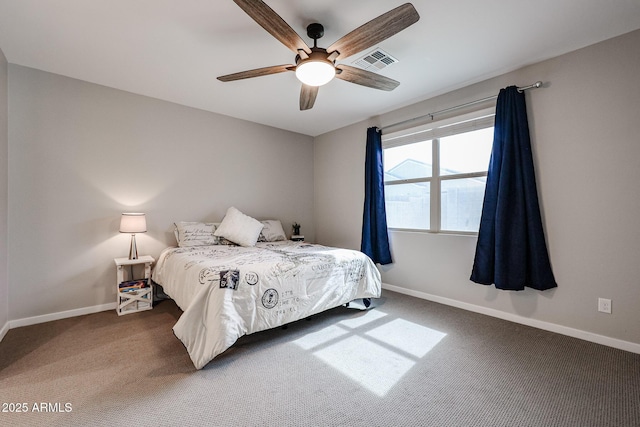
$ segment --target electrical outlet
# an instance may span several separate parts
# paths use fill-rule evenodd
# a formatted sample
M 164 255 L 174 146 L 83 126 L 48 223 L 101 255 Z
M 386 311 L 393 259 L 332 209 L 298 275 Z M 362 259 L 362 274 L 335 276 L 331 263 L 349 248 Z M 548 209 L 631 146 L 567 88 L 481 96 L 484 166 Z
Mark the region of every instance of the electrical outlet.
M 598 311 L 600 312 L 607 313 L 611 314 L 612 310 L 611 311 L 612 306 L 611 301 L 610 299 L 600 298 L 598 300 Z

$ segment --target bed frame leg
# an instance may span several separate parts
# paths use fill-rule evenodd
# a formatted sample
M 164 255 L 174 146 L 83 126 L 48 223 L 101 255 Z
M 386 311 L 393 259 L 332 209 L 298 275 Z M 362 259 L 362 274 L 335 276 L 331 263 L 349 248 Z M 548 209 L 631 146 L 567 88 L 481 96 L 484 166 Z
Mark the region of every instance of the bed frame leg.
M 369 298 L 363 298 L 362 300 L 365 307 L 365 308 L 369 308 L 371 304 L 371 299 Z M 345 307 L 348 308 L 349 308 L 350 304 L 350 302 L 346 302 L 348 303 L 345 303 Z

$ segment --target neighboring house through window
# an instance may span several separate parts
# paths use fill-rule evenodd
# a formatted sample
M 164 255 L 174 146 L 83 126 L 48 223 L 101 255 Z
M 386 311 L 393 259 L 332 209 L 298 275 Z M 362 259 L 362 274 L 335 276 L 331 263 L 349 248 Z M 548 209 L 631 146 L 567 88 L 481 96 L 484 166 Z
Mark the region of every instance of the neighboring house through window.
M 493 108 L 419 127 L 383 135 L 385 194 L 388 227 L 394 229 L 440 232 L 478 233 L 487 173 L 493 140 Z

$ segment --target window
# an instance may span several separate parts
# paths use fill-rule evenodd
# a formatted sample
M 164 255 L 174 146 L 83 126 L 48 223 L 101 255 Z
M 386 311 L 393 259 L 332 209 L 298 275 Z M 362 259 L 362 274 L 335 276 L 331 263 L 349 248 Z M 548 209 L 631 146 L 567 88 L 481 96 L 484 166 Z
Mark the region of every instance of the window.
M 387 223 L 390 228 L 439 232 L 459 232 L 478 233 L 487 173 L 493 140 L 493 108 L 445 121 L 383 136 L 383 154 Z

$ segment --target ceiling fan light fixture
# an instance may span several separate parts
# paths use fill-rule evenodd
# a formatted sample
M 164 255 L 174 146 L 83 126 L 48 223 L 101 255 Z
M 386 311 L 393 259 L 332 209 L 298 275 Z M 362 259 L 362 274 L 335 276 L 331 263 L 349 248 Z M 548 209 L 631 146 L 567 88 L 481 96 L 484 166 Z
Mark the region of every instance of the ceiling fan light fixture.
M 298 79 L 303 83 L 300 93 L 300 110 L 307 110 L 313 107 L 320 86 L 330 82 L 334 77 L 344 81 L 381 90 L 389 91 L 398 86 L 399 82 L 363 69 L 340 64 L 337 69 L 335 61 L 341 58 L 346 58 L 380 43 L 418 21 L 420 17 L 412 3 L 405 3 L 367 22 L 339 39 L 327 48 L 317 47 L 317 41 L 324 36 L 324 27 L 317 22 L 307 25 L 307 36 L 313 40 L 313 48 L 309 46 L 287 23 L 262 0 L 234 0 L 234 2 L 258 24 L 280 42 L 296 54 L 295 65 L 279 65 L 249 70 L 218 77 L 218 80 L 225 82 L 274 74 L 294 70 Z
M 309 59 L 303 60 L 299 62 L 296 68 L 296 77 L 304 84 L 310 86 L 321 86 L 328 83 L 335 77 L 336 71 L 334 64 L 327 60 L 322 60 L 310 58 Z

